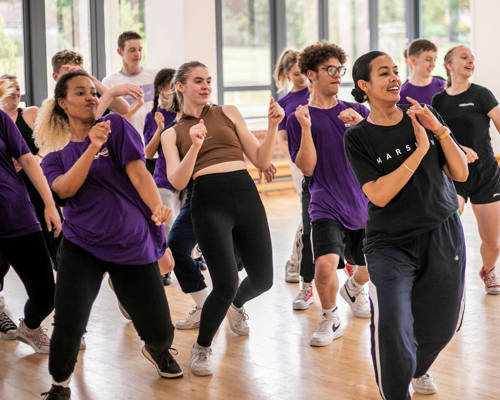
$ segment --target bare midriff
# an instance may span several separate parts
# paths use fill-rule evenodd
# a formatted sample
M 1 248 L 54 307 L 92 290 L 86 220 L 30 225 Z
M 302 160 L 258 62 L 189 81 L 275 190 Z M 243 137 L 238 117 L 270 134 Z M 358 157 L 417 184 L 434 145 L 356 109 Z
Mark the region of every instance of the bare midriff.
M 193 180 L 200 176 L 205 175 L 219 173 L 231 172 L 239 170 L 246 170 L 246 163 L 243 161 L 227 161 L 229 162 L 224 162 L 211 165 L 202 169 L 198 171 L 193 175 Z

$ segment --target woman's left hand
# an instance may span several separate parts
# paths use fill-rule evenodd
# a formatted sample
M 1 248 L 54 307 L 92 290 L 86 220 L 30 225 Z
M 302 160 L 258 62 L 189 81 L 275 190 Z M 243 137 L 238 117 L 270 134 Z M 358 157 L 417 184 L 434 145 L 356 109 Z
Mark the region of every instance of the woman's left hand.
M 443 125 L 439 122 L 435 115 L 430 111 L 426 105 L 422 106 L 414 99 L 410 97 L 406 97 L 406 100 L 410 102 L 412 105 L 408 110 L 408 114 L 412 114 L 416 116 L 420 124 L 425 128 L 434 132 L 442 130 Z
M 278 126 L 280 122 L 281 122 L 285 115 L 283 108 L 272 98 L 271 98 L 269 106 L 268 115 L 268 120 L 269 126 Z
M 159 226 L 167 222 L 170 218 L 172 214 L 172 210 L 164 205 L 163 204 L 159 204 L 155 209 L 152 214 L 151 218 L 156 225 Z
M 61 220 L 58 212 L 54 205 L 50 205 L 45 207 L 44 212 L 45 221 L 49 232 L 53 230 L 54 232 L 54 237 L 58 237 L 61 231 Z
M 159 268 L 161 274 L 165 274 L 172 271 L 175 265 L 175 262 L 172 254 L 170 249 L 168 248 L 167 248 L 163 256 L 158 260 L 158 264 Z

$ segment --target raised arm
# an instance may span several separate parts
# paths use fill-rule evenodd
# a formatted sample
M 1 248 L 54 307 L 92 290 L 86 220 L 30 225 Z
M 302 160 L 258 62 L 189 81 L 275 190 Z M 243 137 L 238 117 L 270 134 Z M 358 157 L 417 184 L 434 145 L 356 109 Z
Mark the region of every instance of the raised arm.
M 31 153 L 26 153 L 18 158 L 17 160 L 24 170 L 40 195 L 45 205 L 44 215 L 48 230 L 51 231 L 54 227 L 54 236 L 58 236 L 61 230 L 61 221 L 58 213 L 55 207 L 55 203 L 47 181 L 39 164 Z
M 81 187 L 85 181 L 95 156 L 106 141 L 110 131 L 110 121 L 105 121 L 94 125 L 89 132 L 90 143 L 88 147 L 72 167 L 64 174 L 57 177 L 52 183 L 52 190 L 57 194 L 59 198 L 64 199 L 74 196 Z
M 160 143 L 161 133 L 164 129 L 164 118 L 162 113 L 157 111 L 154 116 L 154 119 L 156 123 L 156 129 L 153 135 L 150 140 L 147 144 L 145 148 L 145 154 L 147 159 L 152 159 L 154 155 L 158 150 Z M 143 136 L 147 137 L 145 131 Z
M 295 112 L 295 116 L 301 127 L 301 139 L 300 146 L 295 159 L 295 163 L 305 176 L 312 176 L 317 162 L 317 155 L 311 132 L 311 121 L 308 106 L 298 106 Z
M 170 183 L 178 190 L 183 190 L 187 185 L 192 176 L 197 157 L 206 135 L 206 128 L 202 119 L 200 122 L 190 128 L 190 135 L 193 143 L 181 162 L 176 143 L 176 135 L 175 128 L 171 128 L 162 134 L 161 138 L 162 148 L 166 159 L 167 169 L 167 177 Z
M 417 121 L 415 115 L 410 114 L 417 144 L 417 148 L 400 166 L 390 173 L 380 177 L 374 181 L 367 182 L 362 187 L 363 191 L 372 203 L 379 207 L 385 207 L 401 190 L 408 182 L 419 166 L 422 160 L 426 154 L 430 146 L 429 140 L 426 132 L 422 125 Z
M 231 120 L 235 125 L 238 136 L 242 144 L 243 150 L 249 159 L 257 168 L 264 169 L 268 168 L 271 161 L 279 123 L 284 118 L 284 111 L 278 103 L 271 99 L 268 114 L 268 132 L 261 144 L 257 139 L 249 130 L 239 110 L 234 106 L 223 106 L 223 111 Z

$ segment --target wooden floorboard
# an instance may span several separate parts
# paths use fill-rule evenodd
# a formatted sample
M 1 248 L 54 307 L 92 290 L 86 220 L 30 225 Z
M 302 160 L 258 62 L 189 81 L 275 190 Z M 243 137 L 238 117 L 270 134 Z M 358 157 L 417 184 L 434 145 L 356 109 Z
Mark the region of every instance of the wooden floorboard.
M 339 298 L 340 313 L 346 327 L 344 336 L 326 348 L 310 348 L 309 339 L 320 317 L 320 308 L 318 298 L 308 311 L 292 312 L 291 303 L 297 291 L 297 284 L 284 283 L 284 268 L 299 219 L 299 202 L 293 191 L 264 197 L 273 241 L 275 280 L 273 289 L 246 305 L 251 332 L 249 337 L 238 337 L 231 332 L 226 322 L 221 326 L 213 344 L 215 372 L 212 377 L 198 378 L 189 372 L 189 351 L 196 337 L 196 331 L 176 331 L 174 346 L 179 351 L 178 360 L 184 370 L 184 378 L 177 380 L 161 380 L 152 366 L 140 353 L 142 345 L 131 323 L 123 319 L 117 307 L 115 297 L 107 284 L 103 284 L 88 325 L 87 350 L 81 352 L 71 386 L 73 400 L 130 399 L 138 400 L 161 399 L 281 399 L 354 400 L 379 398 L 373 374 L 369 349 L 369 321 L 353 318 L 345 302 Z M 480 267 L 479 240 L 472 212 L 469 207 L 463 217 L 468 249 L 467 306 L 463 328 L 439 357 L 431 371 L 439 387 L 439 393 L 433 396 L 412 396 L 416 400 L 489 400 L 500 399 L 499 383 L 500 377 L 500 296 L 485 296 L 478 272 Z M 0 340 L 0 400 L 39 399 L 40 393 L 50 387 L 51 380 L 47 371 L 47 356 L 33 354 L 31 348 L 20 342 Z M 5 291 L 6 310 L 16 322 L 21 315 L 26 295 L 18 278 L 12 271 L 7 275 Z M 191 308 L 191 298 L 182 293 L 175 280 L 166 290 L 174 320 L 184 317 Z M 43 324 L 50 330 L 51 316 Z M 339 272 L 341 283 L 345 280 L 344 274 Z

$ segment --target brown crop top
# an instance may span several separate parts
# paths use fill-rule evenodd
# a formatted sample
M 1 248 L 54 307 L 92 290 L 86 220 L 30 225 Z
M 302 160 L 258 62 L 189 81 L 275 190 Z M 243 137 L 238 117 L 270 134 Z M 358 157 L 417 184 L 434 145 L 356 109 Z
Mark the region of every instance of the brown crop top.
M 190 115 L 184 114 L 180 120 L 174 127 L 176 134 L 176 144 L 180 154 L 181 159 L 185 156 L 192 144 L 189 132 L 190 128 L 198 122 L 202 118 L 207 129 L 207 134 L 204 142 L 199 150 L 193 172 L 193 175 L 200 170 L 209 166 L 224 162 L 233 161 L 244 161 L 242 146 L 236 131 L 235 125 L 223 111 L 221 106 L 207 105 L 203 109 L 199 119 Z

